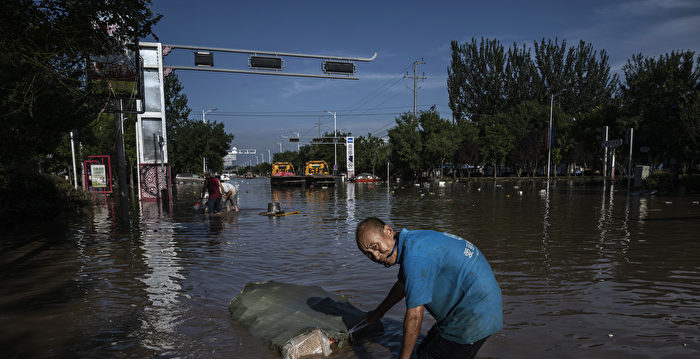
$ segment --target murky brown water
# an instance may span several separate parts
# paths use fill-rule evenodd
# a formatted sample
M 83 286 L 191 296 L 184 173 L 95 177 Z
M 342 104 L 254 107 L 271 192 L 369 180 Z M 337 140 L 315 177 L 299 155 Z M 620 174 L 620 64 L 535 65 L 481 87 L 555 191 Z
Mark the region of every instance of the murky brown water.
M 66 235 L 29 234 L 2 239 L 0 266 L 0 343 L 3 357 L 180 357 L 277 358 L 265 346 L 228 318 L 228 301 L 249 281 L 274 280 L 321 286 L 330 291 L 348 295 L 352 303 L 366 310 L 375 308 L 394 282 L 397 268 L 386 269 L 367 260 L 355 247 L 353 230 L 358 221 L 371 215 L 388 219 L 396 228 L 433 229 L 455 233 L 475 243 L 489 259 L 503 290 L 505 328 L 490 338 L 479 353 L 479 358 L 700 358 L 700 206 L 697 197 L 627 197 L 623 188 L 614 188 L 614 195 L 604 195 L 601 188 L 563 181 L 553 183 L 547 193 L 543 182 L 490 182 L 426 187 L 410 184 L 387 191 L 385 185 L 352 184 L 322 189 L 294 188 L 270 191 L 268 180 L 240 180 L 241 213 L 215 217 L 195 215 L 189 210 L 198 188 L 180 187 L 172 216 L 161 215 L 157 205 L 143 207 L 134 217 L 131 233 L 120 233 L 112 201 L 97 200 L 93 210 Z M 399 352 L 403 308 L 399 305 L 385 316 L 385 334 L 333 354 L 334 358 L 386 358 Z M 285 211 L 300 210 L 302 214 L 276 218 L 259 216 L 273 198 Z M 423 332 L 433 323 L 427 319 Z

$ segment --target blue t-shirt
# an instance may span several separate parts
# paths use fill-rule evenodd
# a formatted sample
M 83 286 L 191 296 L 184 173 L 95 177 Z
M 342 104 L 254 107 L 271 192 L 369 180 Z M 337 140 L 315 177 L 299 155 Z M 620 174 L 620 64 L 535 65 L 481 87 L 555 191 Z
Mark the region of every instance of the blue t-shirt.
M 442 338 L 463 344 L 469 344 L 486 337 L 502 328 L 502 305 L 501 292 L 492 270 L 483 254 L 471 243 L 455 235 L 427 230 L 410 231 L 403 229 L 399 235 L 398 254 L 398 261 L 400 265 L 399 278 L 405 285 L 406 305 L 409 309 L 423 305 L 437 321 L 436 326 Z

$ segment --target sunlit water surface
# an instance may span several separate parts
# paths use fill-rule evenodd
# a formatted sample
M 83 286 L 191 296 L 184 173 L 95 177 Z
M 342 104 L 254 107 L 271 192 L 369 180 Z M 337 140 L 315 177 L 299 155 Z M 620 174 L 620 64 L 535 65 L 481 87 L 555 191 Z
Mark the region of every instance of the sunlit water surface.
M 478 354 L 482 358 L 700 358 L 700 207 L 697 197 L 627 197 L 624 187 L 607 190 L 570 181 L 542 182 L 536 181 L 429 184 L 403 184 L 387 189 L 385 184 L 340 184 L 336 187 L 271 189 L 266 179 L 239 180 L 241 213 L 216 216 L 196 215 L 190 209 L 200 189 L 190 186 L 178 187 L 171 213 L 160 210 L 156 203 L 134 208 L 130 231 L 121 230 L 112 199 L 96 198 L 92 209 L 66 233 L 28 227 L 26 234 L 9 236 L 0 241 L 2 284 L 0 288 L 0 341 L 3 357 L 182 357 L 277 358 L 276 354 L 228 317 L 228 303 L 247 282 L 273 280 L 324 287 L 328 291 L 348 296 L 352 303 L 365 310 L 373 309 L 384 297 L 396 278 L 397 268 L 386 269 L 371 262 L 357 250 L 354 239 L 355 224 L 369 215 L 384 218 L 397 228 L 433 229 L 457 234 L 475 243 L 490 261 L 503 292 L 505 328 L 491 337 Z M 333 358 L 385 358 L 399 353 L 404 308 L 401 303 L 386 315 L 384 334 L 335 351 Z M 302 213 L 274 218 L 259 215 L 271 201 L 280 202 L 282 210 Z M 423 327 L 423 335 L 434 321 L 427 317 Z

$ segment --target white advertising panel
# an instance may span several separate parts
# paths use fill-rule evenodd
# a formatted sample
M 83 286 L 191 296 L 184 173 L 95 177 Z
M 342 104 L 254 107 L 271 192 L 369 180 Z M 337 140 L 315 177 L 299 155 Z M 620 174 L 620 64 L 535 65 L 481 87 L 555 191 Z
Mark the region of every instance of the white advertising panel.
M 352 178 L 354 175 L 354 137 L 348 137 L 346 138 L 347 160 L 347 174 L 348 178 Z

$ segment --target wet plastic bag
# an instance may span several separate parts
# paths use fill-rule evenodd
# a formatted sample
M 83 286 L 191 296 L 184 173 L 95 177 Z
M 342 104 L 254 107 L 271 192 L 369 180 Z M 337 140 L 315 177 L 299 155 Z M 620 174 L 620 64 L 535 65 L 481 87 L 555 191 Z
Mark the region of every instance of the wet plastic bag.
M 261 338 L 269 347 L 277 352 L 285 359 L 295 359 L 316 354 L 329 355 L 331 351 L 331 344 L 335 343 L 341 347 L 357 337 L 370 332 L 381 330 L 381 323 L 367 327 L 356 333 L 350 334 L 350 329 L 363 321 L 365 313 L 347 301 L 345 297 L 331 294 L 317 286 L 306 286 L 270 281 L 268 282 L 253 282 L 246 284 L 240 293 L 231 300 L 229 307 L 232 318 L 238 322 L 254 336 Z

